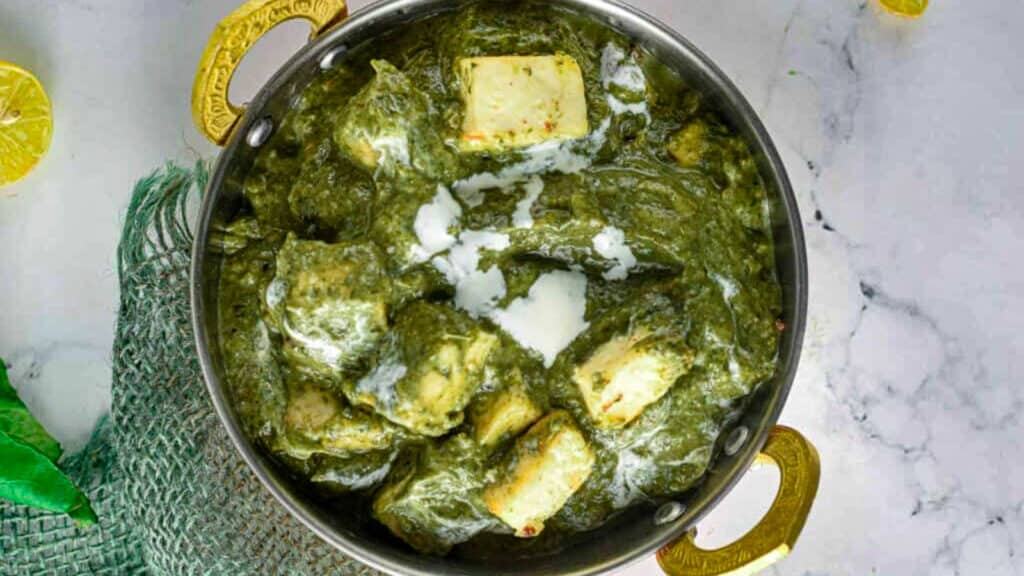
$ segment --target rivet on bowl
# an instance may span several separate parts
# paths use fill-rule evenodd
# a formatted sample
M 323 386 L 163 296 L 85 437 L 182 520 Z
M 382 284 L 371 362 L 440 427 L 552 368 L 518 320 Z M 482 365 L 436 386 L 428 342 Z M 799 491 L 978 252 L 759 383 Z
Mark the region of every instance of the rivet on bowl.
M 341 44 L 330 49 L 322 56 L 319 62 L 319 65 L 322 70 L 327 70 L 332 68 L 339 62 L 341 57 L 348 51 L 348 46 Z
M 654 516 L 654 525 L 659 526 L 673 522 L 681 516 L 686 510 L 685 505 L 675 501 L 670 501 L 659 507 Z
M 246 141 L 251 148 L 260 148 L 269 138 L 273 130 L 273 121 L 268 117 L 264 117 L 253 124 L 246 136 Z
M 724 453 L 728 456 L 732 456 L 738 453 L 748 438 L 749 434 L 749 429 L 745 426 L 739 426 L 730 433 L 725 442 L 723 449 Z

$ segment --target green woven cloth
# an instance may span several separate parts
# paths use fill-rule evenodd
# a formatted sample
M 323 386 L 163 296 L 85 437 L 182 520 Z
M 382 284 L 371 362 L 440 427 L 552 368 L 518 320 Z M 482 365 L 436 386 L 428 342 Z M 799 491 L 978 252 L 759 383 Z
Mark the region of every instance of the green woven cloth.
M 80 530 L 66 516 L 38 511 L 0 501 L 0 575 L 131 574 L 260 574 L 315 574 L 358 575 L 374 573 L 317 539 L 270 496 L 236 453 L 209 400 L 200 373 L 189 320 L 188 271 L 192 238 L 188 223 L 207 180 L 207 168 L 200 164 L 191 170 L 170 165 L 137 183 L 129 206 L 118 252 L 120 307 L 113 353 L 113 405 L 111 418 L 102 420 L 84 451 L 61 461 L 61 467 L 87 493 L 100 519 L 100 525 Z

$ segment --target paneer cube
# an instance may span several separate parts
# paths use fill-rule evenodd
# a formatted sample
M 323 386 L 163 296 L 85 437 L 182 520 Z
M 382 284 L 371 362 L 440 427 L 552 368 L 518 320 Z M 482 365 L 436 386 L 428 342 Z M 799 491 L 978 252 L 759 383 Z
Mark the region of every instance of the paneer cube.
M 697 166 L 705 155 L 709 146 L 709 128 L 706 123 L 698 120 L 690 123 L 672 137 L 668 145 L 668 151 L 682 167 L 689 168 Z
M 345 390 L 352 402 L 369 406 L 386 418 L 414 432 L 430 436 L 440 436 L 463 421 L 463 411 L 482 380 L 486 361 L 499 342 L 496 336 L 483 330 L 467 317 L 447 306 L 419 301 L 408 306 L 399 313 L 374 369 Z
M 446 554 L 453 545 L 466 541 L 482 531 L 500 527 L 499 522 L 489 514 L 481 498 L 481 492 L 487 481 L 487 472 L 482 465 L 484 460 L 473 440 L 463 434 L 458 434 L 439 445 L 428 444 L 420 452 L 409 452 L 398 462 L 388 477 L 388 481 L 376 494 L 373 504 L 373 515 L 397 536 L 422 553 L 440 555 Z
M 324 454 L 345 457 L 355 454 L 389 448 L 395 436 L 396 427 L 385 420 L 371 413 L 364 412 L 345 405 L 325 390 L 314 386 L 308 386 L 291 391 L 284 419 L 285 437 L 281 440 L 279 448 L 291 457 L 304 460 L 315 454 Z
M 612 429 L 623 427 L 640 415 L 647 406 L 660 399 L 682 375 L 688 372 L 693 362 L 693 353 L 685 345 L 681 338 L 658 334 L 644 327 L 638 327 L 630 333 L 614 337 L 597 348 L 586 361 L 574 369 L 573 378 L 595 423 L 601 428 Z
M 334 134 L 334 140 L 348 156 L 366 168 L 375 169 L 382 164 L 391 167 L 398 165 L 410 166 L 415 127 L 428 123 L 429 106 L 426 95 L 419 90 L 408 77 L 387 61 L 375 60 L 371 63 L 377 75 L 346 104 L 340 123 Z
M 506 56 L 466 58 L 459 61 L 458 66 L 464 110 L 463 131 L 459 147 L 469 151 L 506 149 L 527 146 L 550 140 L 578 138 L 589 132 L 584 84 L 579 66 L 572 57 L 562 54 L 539 56 Z
M 341 232 L 347 237 L 356 237 L 369 228 L 372 218 L 372 206 L 376 198 L 376 189 L 370 176 L 352 161 L 344 157 L 328 142 L 322 142 L 316 149 L 316 153 L 305 158 L 298 173 L 287 178 L 292 183 L 288 197 L 288 206 L 298 223 L 292 229 L 313 229 L 317 237 L 334 236 Z
M 488 487 L 484 493 L 484 500 L 489 511 L 514 529 L 517 537 L 534 537 L 543 530 L 545 521 L 559 511 L 570 497 L 588 478 L 594 466 L 595 455 L 570 415 L 564 411 L 555 411 L 533 425 L 528 432 L 518 439 L 512 453 L 505 464 L 506 477 Z
M 481 446 L 490 447 L 496 445 L 502 441 L 517 435 L 542 416 L 543 412 L 524 390 L 520 377 L 512 377 L 519 382 L 502 390 L 495 392 L 482 401 L 472 412 L 472 422 L 474 426 L 474 438 Z
M 303 373 L 332 380 L 340 378 L 342 372 L 359 364 L 377 345 L 387 328 L 387 304 L 391 286 L 382 266 L 382 257 L 371 243 L 326 244 L 321 242 L 301 240 L 290 234 L 278 254 L 276 275 L 266 291 L 265 308 L 268 326 L 283 337 L 282 350 L 285 360 L 294 368 Z

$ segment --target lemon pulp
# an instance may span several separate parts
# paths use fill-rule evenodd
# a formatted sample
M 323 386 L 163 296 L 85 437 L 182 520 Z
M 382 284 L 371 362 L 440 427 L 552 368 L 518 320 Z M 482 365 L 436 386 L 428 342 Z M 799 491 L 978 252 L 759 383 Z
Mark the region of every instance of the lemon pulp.
M 48 150 L 52 135 L 52 117 L 50 101 L 39 81 L 29 72 L 13 64 L 0 61 L 0 188 L 21 179 L 33 169 Z

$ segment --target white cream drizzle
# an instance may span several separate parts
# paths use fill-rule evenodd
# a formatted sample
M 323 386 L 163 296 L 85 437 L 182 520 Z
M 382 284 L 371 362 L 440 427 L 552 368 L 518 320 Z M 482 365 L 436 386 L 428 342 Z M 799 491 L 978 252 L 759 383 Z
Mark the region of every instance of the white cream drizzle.
M 456 237 L 450 233 L 450 229 L 458 224 L 458 220 L 462 215 L 461 207 L 450 194 L 447 188 L 438 184 L 436 196 L 431 202 L 420 207 L 414 223 L 414 230 L 420 243 L 410 248 L 410 260 L 417 263 L 426 261 L 433 255 L 448 249 L 456 243 Z
M 446 255 L 436 256 L 431 262 L 437 270 L 444 274 L 448 282 L 456 289 L 455 302 L 457 306 L 476 318 L 488 315 L 494 308 L 496 304 L 506 293 L 506 286 L 503 274 L 497 266 L 492 266 L 486 271 L 479 270 L 480 252 L 484 249 L 500 251 L 509 247 L 509 237 L 505 234 L 489 231 L 470 231 L 461 232 L 457 242 Z
M 649 124 L 651 117 L 646 99 L 647 84 L 645 75 L 642 69 L 631 55 L 627 56 L 622 49 L 615 44 L 610 42 L 602 49 L 601 67 L 602 84 L 606 91 L 606 100 L 610 108 L 615 115 L 630 113 L 643 116 Z M 639 101 L 634 103 L 627 103 L 612 94 L 609 90 L 613 86 L 642 97 Z
M 625 241 L 625 235 L 622 230 L 611 226 L 605 226 L 593 239 L 593 249 L 602 257 L 614 262 L 613 266 L 604 272 L 603 277 L 607 280 L 622 280 L 628 277 L 629 272 L 637 263 L 637 259 Z
M 534 204 L 544 189 L 544 182 L 541 177 L 534 175 L 523 186 L 525 194 L 524 198 L 518 202 L 512 220 L 513 226 L 517 228 L 531 228 L 534 222 L 531 211 Z
M 613 85 L 634 92 L 645 92 L 647 87 L 646 78 L 641 68 L 632 57 L 628 57 L 622 49 L 614 43 L 610 42 L 603 48 L 601 58 L 601 71 L 603 86 L 607 88 Z
M 583 273 L 571 271 L 553 271 L 540 276 L 531 287 L 526 297 L 518 298 L 511 302 L 506 309 L 495 309 L 490 317 L 520 344 L 541 354 L 545 367 L 550 367 L 559 353 L 590 325 L 585 319 L 587 278 Z

